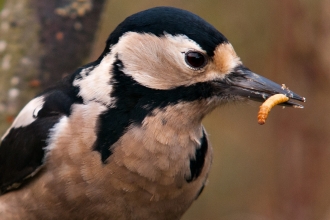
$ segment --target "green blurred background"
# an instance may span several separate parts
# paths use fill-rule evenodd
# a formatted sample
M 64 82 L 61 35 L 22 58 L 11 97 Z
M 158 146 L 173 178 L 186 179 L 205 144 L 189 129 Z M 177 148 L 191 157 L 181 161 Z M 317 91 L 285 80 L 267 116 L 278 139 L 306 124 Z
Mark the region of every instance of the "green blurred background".
M 264 126 L 257 125 L 257 114 L 260 103 L 251 102 L 230 104 L 219 108 L 205 118 L 204 124 L 209 134 L 214 150 L 214 158 L 208 184 L 203 193 L 184 216 L 183 220 L 206 220 L 210 219 L 231 220 L 299 220 L 330 219 L 330 136 L 329 115 L 330 105 L 328 101 L 330 72 L 330 0 L 271 0 L 267 1 L 257 0 L 167 0 L 160 1 L 142 0 L 138 1 L 120 0 L 111 0 L 107 2 L 92 53 L 89 60 L 94 60 L 103 50 L 107 36 L 123 19 L 135 12 L 156 6 L 165 5 L 182 8 L 198 14 L 213 25 L 228 38 L 245 65 L 255 72 L 281 84 L 285 83 L 290 89 L 307 98 L 305 109 L 274 108 Z

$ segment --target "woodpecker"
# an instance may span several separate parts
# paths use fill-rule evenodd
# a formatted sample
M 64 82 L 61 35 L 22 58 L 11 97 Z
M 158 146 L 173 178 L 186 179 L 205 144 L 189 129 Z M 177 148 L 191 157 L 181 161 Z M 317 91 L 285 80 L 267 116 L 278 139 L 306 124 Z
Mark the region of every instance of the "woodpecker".
M 170 7 L 156 7 L 135 14 L 127 18 L 110 34 L 103 52 L 97 60 L 79 68 L 72 74 L 34 98 L 24 107 L 2 138 L 0 148 L 0 215 L 2 220 L 25 219 L 31 220 L 38 219 L 158 219 L 179 219 L 203 190 L 212 162 L 212 149 L 208 142 L 207 134 L 201 123 L 203 117 L 219 105 L 233 101 L 255 100 L 262 101 L 275 94 L 283 94 L 290 98 L 284 105 L 291 106 L 301 106 L 293 100 L 304 101 L 301 96 L 251 71 L 244 66 L 226 37 L 199 16 L 187 11 Z

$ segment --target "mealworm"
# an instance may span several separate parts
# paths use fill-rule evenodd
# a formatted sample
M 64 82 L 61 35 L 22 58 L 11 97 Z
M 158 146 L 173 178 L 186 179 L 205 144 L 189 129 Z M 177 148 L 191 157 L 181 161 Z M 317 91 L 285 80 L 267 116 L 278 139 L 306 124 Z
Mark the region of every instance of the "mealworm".
M 265 124 L 266 120 L 271 109 L 275 106 L 281 103 L 288 101 L 289 99 L 288 97 L 282 94 L 275 94 L 267 99 L 260 107 L 260 109 L 258 113 L 258 123 L 261 125 Z

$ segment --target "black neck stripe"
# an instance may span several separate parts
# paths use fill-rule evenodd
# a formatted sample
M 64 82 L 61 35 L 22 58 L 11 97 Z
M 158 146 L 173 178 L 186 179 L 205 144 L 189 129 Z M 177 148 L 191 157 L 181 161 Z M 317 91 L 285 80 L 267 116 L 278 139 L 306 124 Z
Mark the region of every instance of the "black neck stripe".
M 160 108 L 161 109 L 167 106 L 177 104 L 183 101 L 188 102 L 207 98 L 213 95 L 212 85 L 206 82 L 196 84 L 189 86 L 182 86 L 169 90 L 157 90 L 145 87 L 135 81 L 132 77 L 127 75 L 122 71 L 123 65 L 122 61 L 117 58 L 117 59 L 113 65 L 113 77 L 111 83 L 113 87 L 111 96 L 117 100 L 114 107 L 112 107 L 99 116 L 98 123 L 97 138 L 93 149 L 101 153 L 102 160 L 104 163 L 111 154 L 110 147 L 119 140 L 119 139 L 125 132 L 128 127 L 132 124 L 140 125 L 146 116 L 152 114 L 153 110 Z

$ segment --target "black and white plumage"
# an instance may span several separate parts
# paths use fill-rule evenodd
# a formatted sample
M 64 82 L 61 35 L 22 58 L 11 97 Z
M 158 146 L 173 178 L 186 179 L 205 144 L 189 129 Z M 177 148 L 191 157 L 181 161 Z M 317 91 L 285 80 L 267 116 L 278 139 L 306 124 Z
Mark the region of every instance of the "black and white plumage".
M 217 106 L 232 100 L 243 100 L 248 98 L 260 101 L 276 93 L 286 94 L 290 100 L 285 105 L 292 106 L 297 105 L 291 99 L 304 101 L 300 96 L 252 72 L 244 66 L 227 39 L 212 26 L 198 16 L 183 10 L 167 7 L 158 7 L 135 14 L 129 17 L 114 30 L 107 41 L 105 50 L 96 61 L 80 68 L 73 74 L 38 96 L 28 103 L 2 138 L 0 150 L 0 214 L 2 219 L 179 219 L 197 197 L 203 188 L 211 165 L 212 149 L 208 144 L 206 132 L 201 124 L 202 118 Z

